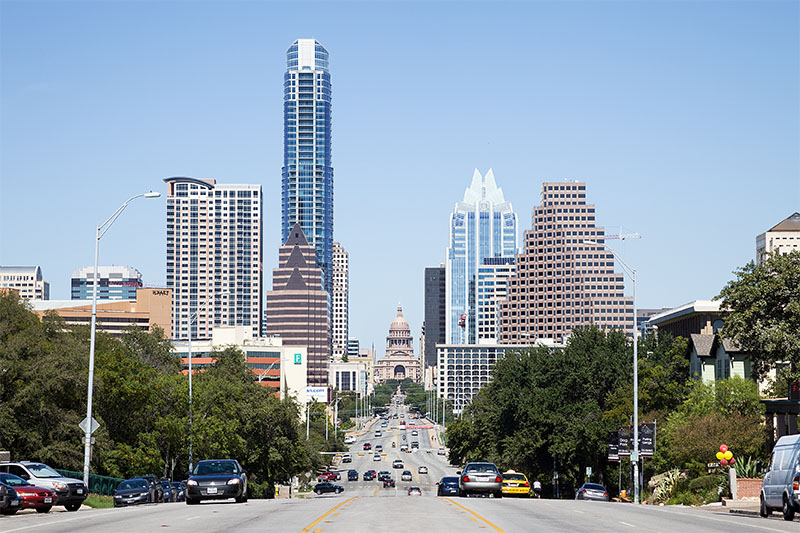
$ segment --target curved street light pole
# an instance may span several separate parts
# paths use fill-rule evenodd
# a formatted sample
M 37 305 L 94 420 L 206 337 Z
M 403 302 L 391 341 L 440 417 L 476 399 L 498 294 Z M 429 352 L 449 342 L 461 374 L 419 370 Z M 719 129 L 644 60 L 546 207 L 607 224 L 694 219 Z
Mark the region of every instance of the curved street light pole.
M 633 281 L 633 319 L 634 323 L 633 332 L 633 435 L 633 452 L 630 459 L 633 465 L 634 475 L 634 503 L 639 504 L 640 489 L 639 484 L 639 464 L 638 411 L 638 352 L 637 348 L 638 342 L 637 336 L 636 309 L 636 297 L 637 271 L 627 265 L 613 249 L 606 247 L 604 243 L 588 240 L 583 240 L 584 244 L 601 246 L 610 251 L 619 262 L 625 271 Z
M 90 346 L 86 420 L 84 450 L 83 480 L 85 485 L 89 489 L 89 476 L 91 452 L 92 414 L 95 344 L 96 330 L 96 316 L 97 294 L 99 286 L 98 281 L 98 269 L 99 241 L 122 213 L 130 202 L 140 197 L 151 198 L 157 198 L 161 196 L 159 192 L 151 192 L 135 195 L 127 200 L 104 222 L 96 227 L 93 278 L 93 287 L 90 330 Z

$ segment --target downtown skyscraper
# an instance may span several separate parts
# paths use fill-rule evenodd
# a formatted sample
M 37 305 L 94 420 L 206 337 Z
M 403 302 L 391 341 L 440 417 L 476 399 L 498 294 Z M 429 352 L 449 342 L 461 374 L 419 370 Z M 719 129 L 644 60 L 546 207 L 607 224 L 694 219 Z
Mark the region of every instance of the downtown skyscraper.
M 517 217 L 510 202 L 505 201 L 502 189 L 497 187 L 491 168 L 483 179 L 476 168 L 470 185 L 466 190 L 462 201 L 457 203 L 450 219 L 450 245 L 447 251 L 446 274 L 446 340 L 452 344 L 475 344 L 478 340 L 476 309 L 477 297 L 477 275 L 479 266 L 487 263 L 492 264 L 497 258 L 513 258 L 517 253 Z
M 261 185 L 247 184 L 217 184 L 214 179 L 198 179 L 186 177 L 165 178 L 167 186 L 167 243 L 166 274 L 167 287 L 172 289 L 172 330 L 174 339 L 210 339 L 214 325 L 250 327 L 253 337 L 260 336 L 263 304 L 262 290 L 263 274 L 262 228 L 263 202 Z
M 571 330 L 593 326 L 606 329 L 620 329 L 633 336 L 634 330 L 633 300 L 624 296 L 624 279 L 622 274 L 616 273 L 613 253 L 603 246 L 605 238 L 604 228 L 595 226 L 595 206 L 586 202 L 586 184 L 582 182 L 551 182 L 542 184 L 542 203 L 533 210 L 532 229 L 525 232 L 525 249 L 518 257 L 515 275 L 508 279 L 507 299 L 500 303 L 500 342 L 504 344 L 530 344 L 539 339 L 552 339 L 557 342 L 564 342 Z
M 328 51 L 314 39 L 298 39 L 287 49 L 287 67 L 284 77 L 284 162 L 282 170 L 282 206 L 281 211 L 282 243 L 286 242 L 295 224 L 299 223 L 309 243 L 315 249 L 316 265 L 323 271 L 323 287 L 331 296 L 333 285 L 333 170 L 331 162 L 331 82 L 328 67 Z

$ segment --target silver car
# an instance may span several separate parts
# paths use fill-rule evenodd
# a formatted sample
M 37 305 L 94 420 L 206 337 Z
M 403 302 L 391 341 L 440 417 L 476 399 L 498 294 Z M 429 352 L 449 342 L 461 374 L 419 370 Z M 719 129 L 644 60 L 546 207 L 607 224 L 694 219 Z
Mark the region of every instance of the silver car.
M 773 448 L 771 457 L 770 466 L 763 479 L 760 497 L 760 515 L 766 517 L 770 515 L 773 509 L 780 509 L 785 520 L 790 521 L 794 520 L 796 512 L 800 511 L 800 435 L 781 436 Z
M 461 496 L 468 497 L 474 493 L 487 493 L 497 498 L 502 498 L 502 479 L 500 471 L 495 464 L 486 462 L 470 462 L 464 467 L 463 471 L 459 472 L 459 486 Z
M 584 483 L 577 492 L 575 498 L 577 500 L 609 501 L 608 492 L 603 485 L 592 483 Z

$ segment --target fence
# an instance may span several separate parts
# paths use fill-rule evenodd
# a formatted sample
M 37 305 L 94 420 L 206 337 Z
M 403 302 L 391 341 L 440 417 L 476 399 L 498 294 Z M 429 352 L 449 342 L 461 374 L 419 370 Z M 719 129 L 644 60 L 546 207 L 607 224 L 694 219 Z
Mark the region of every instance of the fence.
M 113 495 L 120 482 L 125 481 L 121 478 L 118 478 L 93 474 L 89 474 L 89 492 L 102 495 Z M 82 480 L 83 478 L 83 472 L 55 469 L 64 476 Z

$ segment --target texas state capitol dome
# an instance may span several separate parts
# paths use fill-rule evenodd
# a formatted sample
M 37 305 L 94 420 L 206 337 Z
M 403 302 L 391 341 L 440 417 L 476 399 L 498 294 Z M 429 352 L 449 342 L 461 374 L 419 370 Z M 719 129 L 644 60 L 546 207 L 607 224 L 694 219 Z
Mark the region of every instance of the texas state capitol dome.
M 378 382 L 383 382 L 389 379 L 396 379 L 401 380 L 407 377 L 418 383 L 421 381 L 421 367 L 419 359 L 414 355 L 413 340 L 409 323 L 402 314 L 402 305 L 397 306 L 397 315 L 392 321 L 389 328 L 389 333 L 386 339 L 386 350 L 385 357 L 377 361 L 375 365 L 375 377 Z

